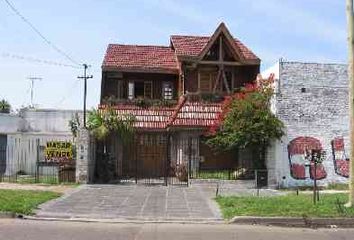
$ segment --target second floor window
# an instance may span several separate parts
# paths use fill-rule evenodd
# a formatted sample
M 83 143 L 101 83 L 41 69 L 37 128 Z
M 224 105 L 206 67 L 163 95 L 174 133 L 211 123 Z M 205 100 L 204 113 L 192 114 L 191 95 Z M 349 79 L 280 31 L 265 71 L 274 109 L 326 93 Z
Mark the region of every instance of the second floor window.
M 168 100 L 174 99 L 173 98 L 173 91 L 172 84 L 169 82 L 164 82 L 162 86 L 162 91 L 163 99 Z
M 130 81 L 128 85 L 128 98 L 131 99 L 141 99 L 143 98 L 148 99 L 152 99 L 152 82 L 150 81 Z

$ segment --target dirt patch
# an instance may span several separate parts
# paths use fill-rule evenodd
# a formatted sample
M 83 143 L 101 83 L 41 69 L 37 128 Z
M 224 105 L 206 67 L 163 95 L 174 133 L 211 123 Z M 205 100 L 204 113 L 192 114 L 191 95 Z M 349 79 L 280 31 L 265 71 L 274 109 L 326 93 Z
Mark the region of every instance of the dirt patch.
M 46 191 L 50 191 L 60 193 L 64 193 L 69 190 L 74 188 L 78 186 L 76 185 L 53 185 L 33 184 L 26 184 L 8 183 L 0 183 L 0 189 L 4 189 L 23 190 L 31 190 Z

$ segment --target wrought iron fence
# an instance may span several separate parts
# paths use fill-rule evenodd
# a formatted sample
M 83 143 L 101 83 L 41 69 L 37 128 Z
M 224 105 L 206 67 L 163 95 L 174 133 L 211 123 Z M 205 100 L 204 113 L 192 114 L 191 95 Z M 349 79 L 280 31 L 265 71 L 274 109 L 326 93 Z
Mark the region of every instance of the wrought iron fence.
M 190 178 L 195 179 L 210 179 L 229 180 L 251 180 L 255 179 L 255 170 L 257 169 L 249 168 L 229 168 L 217 169 L 214 168 L 210 169 L 196 169 L 190 172 Z
M 1 173 L 0 174 L 0 182 L 19 183 L 25 184 L 36 183 L 48 184 L 71 183 L 75 183 L 75 167 L 71 166 L 64 166 L 55 164 L 49 165 L 39 165 L 41 166 L 34 165 L 31 167 L 27 166 L 26 171 L 23 170 L 16 165 L 12 164 L 13 165 L 0 166 L 7 170 Z
M 64 139 L 40 138 L 29 137 L 27 138 L 13 138 L 8 141 L 4 141 L 0 142 L 0 182 L 23 183 L 40 183 L 47 184 L 70 183 L 75 182 L 75 156 L 68 162 L 62 162 L 62 156 L 54 156 L 54 162 L 47 158 L 44 151 L 47 142 L 69 142 Z M 75 153 L 74 149 L 70 154 Z
M 188 170 L 185 165 L 176 163 L 175 159 L 171 159 L 171 140 L 167 134 L 150 133 L 148 134 L 137 134 L 133 140 L 125 143 L 119 140 L 119 137 L 113 136 L 107 140 L 105 147 L 102 142 L 97 144 L 96 152 L 95 183 L 131 183 L 153 185 L 157 184 L 162 185 L 188 185 Z

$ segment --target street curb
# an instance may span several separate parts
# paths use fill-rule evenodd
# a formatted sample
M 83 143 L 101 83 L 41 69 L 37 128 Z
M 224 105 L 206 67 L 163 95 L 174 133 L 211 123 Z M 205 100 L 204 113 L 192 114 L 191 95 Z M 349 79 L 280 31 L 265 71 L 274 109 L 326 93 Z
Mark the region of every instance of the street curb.
M 235 217 L 228 222 L 230 224 L 236 224 L 257 225 L 276 226 L 285 227 L 289 227 L 312 228 L 354 228 L 354 218 L 311 218 L 289 217 L 258 217 L 238 216 L 240 217 Z
M 78 217 L 78 218 L 73 217 L 69 218 L 57 217 L 51 217 L 29 216 L 23 216 L 23 219 L 27 220 L 50 221 L 74 222 L 103 223 L 127 223 L 125 224 L 133 223 L 137 224 L 154 223 L 166 223 L 193 224 L 225 224 L 225 221 L 221 219 L 220 220 L 216 219 L 192 219 L 188 220 L 180 219 L 152 219 L 144 218 L 140 219 L 132 218 L 122 218 L 112 219 L 106 218 L 108 219 L 90 218 L 82 218 Z
M 10 212 L 0 212 L 0 219 L 9 218 L 16 218 L 17 216 L 17 214 Z

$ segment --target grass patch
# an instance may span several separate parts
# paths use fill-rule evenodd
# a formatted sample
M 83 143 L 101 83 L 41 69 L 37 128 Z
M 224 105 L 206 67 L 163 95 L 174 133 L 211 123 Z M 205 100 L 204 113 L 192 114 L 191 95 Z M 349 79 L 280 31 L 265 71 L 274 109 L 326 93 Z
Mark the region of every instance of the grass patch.
M 20 190 L 5 190 L 0 189 L 0 212 L 8 212 L 22 214 L 27 214 L 25 215 L 33 214 L 33 210 L 40 204 L 60 196 L 61 194 L 47 191 L 42 191 Z
M 200 170 L 197 175 L 197 178 L 200 179 L 214 179 L 229 180 L 234 179 L 233 173 L 230 171 L 226 170 L 212 171 L 208 171 Z
M 39 176 L 39 177 L 37 180 L 35 176 L 31 176 L 23 175 L 17 177 L 17 181 L 15 182 L 22 184 L 31 184 L 38 183 L 52 185 L 59 184 L 59 181 L 57 177 L 55 176 Z
M 0 182 L 10 183 L 27 184 L 32 184 L 51 185 L 76 185 L 78 184 L 74 181 L 71 182 L 67 181 L 59 181 L 59 178 L 56 176 L 39 176 L 37 180 L 36 177 L 32 175 L 19 175 L 17 176 L 12 176 L 0 178 Z
M 333 184 L 328 184 L 327 188 L 325 189 L 334 190 L 349 190 L 349 186 L 348 184 L 338 183 L 331 183 Z
M 303 194 L 297 195 L 293 194 L 289 194 L 284 196 L 264 197 L 217 197 L 216 200 L 220 207 L 223 215 L 225 219 L 230 219 L 235 216 L 275 216 L 298 217 L 354 217 L 354 208 L 344 208 L 343 204 L 347 202 L 348 198 L 348 194 L 324 194 L 320 195 L 320 201 L 314 206 L 311 194 Z

